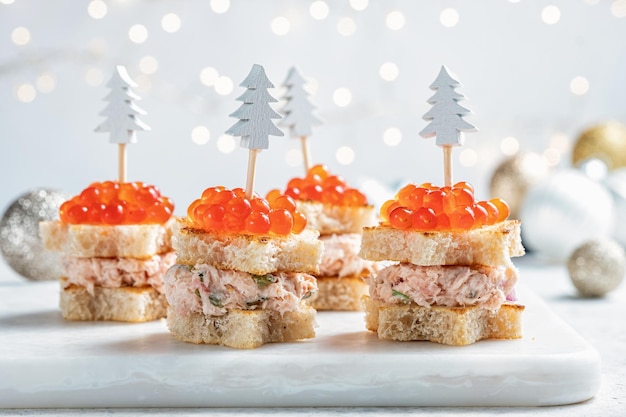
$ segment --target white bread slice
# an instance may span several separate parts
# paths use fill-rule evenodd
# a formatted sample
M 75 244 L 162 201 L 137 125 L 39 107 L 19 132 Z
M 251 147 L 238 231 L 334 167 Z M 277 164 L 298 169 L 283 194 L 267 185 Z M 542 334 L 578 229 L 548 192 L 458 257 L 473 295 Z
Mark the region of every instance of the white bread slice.
M 144 322 L 166 317 L 168 304 L 165 296 L 151 286 L 137 287 L 125 287 L 111 288 L 95 286 L 93 296 L 83 287 L 71 285 L 64 289 L 63 279 L 61 279 L 60 305 L 62 316 L 68 320 L 84 321 L 97 320 L 105 320 L 129 322 Z
M 497 224 L 464 231 L 429 231 L 401 230 L 386 226 L 367 227 L 363 231 L 361 246 L 359 255 L 365 259 L 376 261 L 386 261 L 407 262 L 422 266 L 437 265 L 496 265 L 508 266 L 512 264 L 510 257 L 523 256 L 525 252 L 521 240 L 521 222 L 517 220 L 508 220 Z
M 377 220 L 374 206 L 362 206 L 358 207 L 327 204 L 315 201 L 296 201 L 297 208 L 307 219 L 307 228 L 319 231 L 320 235 L 336 233 L 361 233 L 363 227 L 376 225 Z
M 318 287 L 318 291 L 305 301 L 309 305 L 319 311 L 362 311 L 363 307 L 361 301 L 362 297 L 368 293 L 368 286 L 361 276 L 351 276 L 347 277 L 316 277 Z
M 188 227 L 186 220 L 180 219 L 173 224 L 173 245 L 177 253 L 177 264 L 195 265 L 199 263 L 207 263 L 219 269 L 232 269 L 258 275 L 281 271 L 300 272 L 315 274 L 319 272 L 319 264 L 324 246 L 318 239 L 319 234 L 311 230 L 305 230 L 299 234 L 292 234 L 285 236 L 263 236 L 218 232 L 209 232 Z
M 141 259 L 157 254 L 171 251 L 171 220 L 164 225 L 156 224 L 128 225 L 94 225 L 68 224 L 57 221 L 44 221 L 39 223 L 39 232 L 46 250 L 61 252 L 68 256 L 81 257 L 129 257 Z
M 267 343 L 282 342 L 290 342 L 315 337 L 315 310 L 311 307 L 302 305 L 299 310 L 281 314 L 277 311 L 267 310 L 231 310 L 223 316 L 207 316 L 201 313 L 193 313 L 189 315 L 181 315 L 174 310 L 170 308 L 168 312 L 167 322 L 170 332 L 178 339 L 185 342 L 221 345 L 241 349 L 252 349 Z
M 367 329 L 377 333 L 379 339 L 401 341 L 429 341 L 449 345 L 463 346 L 471 344 L 483 339 L 518 339 L 522 337 L 522 313 L 525 309 L 522 305 L 505 303 L 496 311 L 487 310 L 476 306 L 466 307 L 449 307 L 433 306 L 429 308 L 420 306 L 416 304 L 387 305 L 366 296 L 363 301 L 366 314 L 365 319 Z

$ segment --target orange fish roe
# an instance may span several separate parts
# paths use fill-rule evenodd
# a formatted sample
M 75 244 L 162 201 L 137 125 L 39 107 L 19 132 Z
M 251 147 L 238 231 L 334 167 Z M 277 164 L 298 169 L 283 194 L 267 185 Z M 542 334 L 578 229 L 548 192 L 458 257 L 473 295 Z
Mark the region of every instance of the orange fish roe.
M 391 226 L 398 229 L 408 229 L 425 231 L 430 230 L 466 230 L 492 224 L 506 220 L 510 213 L 510 208 L 504 200 L 497 198 L 486 201 L 475 201 L 473 188 L 468 182 L 459 182 L 450 187 L 440 187 L 427 183 L 420 185 L 408 184 L 398 191 L 394 199 L 386 201 L 381 207 L 380 212 L 382 224 Z
M 307 201 L 314 201 L 336 205 L 357 207 L 362 206 L 367 206 L 368 202 L 366 196 L 357 189 L 349 187 L 345 179 L 338 175 L 331 175 L 328 168 L 321 163 L 310 168 L 304 178 L 296 177 L 291 179 L 288 183 L 284 194 L 296 200 Z M 271 193 L 279 193 L 279 190 L 273 190 L 268 193 L 268 199 Z
M 250 198 L 246 197 L 245 192 L 242 188 L 228 189 L 222 186 L 206 188 L 201 197 L 190 204 L 187 211 L 187 215 L 193 227 L 204 230 L 221 231 L 259 235 L 270 234 L 278 235 L 299 234 L 306 226 L 306 219 L 304 215 L 296 210 L 295 201 L 291 197 L 278 193 L 274 193 L 266 199 L 254 195 Z
M 61 221 L 70 224 L 122 225 L 133 224 L 162 224 L 166 222 L 172 217 L 174 205 L 171 199 L 162 195 L 157 187 L 152 185 L 146 185 L 141 182 L 134 182 L 120 183 L 115 181 L 93 182 L 79 194 L 61 205 L 59 211 Z

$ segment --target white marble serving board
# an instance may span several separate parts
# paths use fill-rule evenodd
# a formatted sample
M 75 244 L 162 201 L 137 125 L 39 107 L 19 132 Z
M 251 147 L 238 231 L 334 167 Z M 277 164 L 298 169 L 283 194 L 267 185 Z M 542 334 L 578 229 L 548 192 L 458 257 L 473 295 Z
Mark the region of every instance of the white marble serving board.
M 0 408 L 62 407 L 163 407 L 372 406 L 526 406 L 568 404 L 592 398 L 600 384 L 600 360 L 596 351 L 548 308 L 540 298 L 524 287 L 519 288 L 520 299 L 527 306 L 524 316 L 524 339 L 511 341 L 482 341 L 466 347 L 454 347 L 425 342 L 383 342 L 365 329 L 362 313 L 318 312 L 317 338 L 295 343 L 266 345 L 254 350 L 237 350 L 224 347 L 181 343 L 169 335 L 164 320 L 137 324 L 102 322 L 69 322 L 62 319 L 57 308 L 58 290 L 55 282 L 0 283 Z

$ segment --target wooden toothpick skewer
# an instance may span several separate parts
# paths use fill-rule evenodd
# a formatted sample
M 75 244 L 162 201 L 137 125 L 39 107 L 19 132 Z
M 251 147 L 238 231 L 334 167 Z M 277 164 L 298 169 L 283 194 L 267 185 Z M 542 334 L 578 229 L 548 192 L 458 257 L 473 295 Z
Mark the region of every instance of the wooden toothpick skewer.
M 120 183 L 126 182 L 126 166 L 127 164 L 125 143 L 119 143 L 118 150 L 118 178 Z
M 258 154 L 260 150 L 258 149 L 250 149 L 249 151 L 248 166 L 247 171 L 246 192 L 246 196 L 248 199 L 252 198 L 254 191 L 255 172 L 256 166 L 256 159 Z
M 311 167 L 310 147 L 309 146 L 308 139 L 305 135 L 300 137 L 301 143 L 302 153 L 304 166 L 305 170 L 305 175 L 306 175 Z
M 253 199 L 256 164 L 256 158 L 261 149 L 269 149 L 269 136 L 284 136 L 283 132 L 275 126 L 271 119 L 282 118 L 279 114 L 270 109 L 268 103 L 277 101 L 268 93 L 262 93 L 257 90 L 275 87 L 267 78 L 264 68 L 260 65 L 254 64 L 248 75 L 240 85 L 246 88 L 246 92 L 236 100 L 244 102 L 237 110 L 229 115 L 240 119 L 225 132 L 230 135 L 241 137 L 240 146 L 249 150 L 245 194 L 248 199 Z
M 431 122 L 419 134 L 425 138 L 436 137 L 436 145 L 443 147 L 444 163 L 444 180 L 445 186 L 452 186 L 452 147 L 464 145 L 462 133 L 476 131 L 476 127 L 462 118 L 471 112 L 457 103 L 465 97 L 454 90 L 461 84 L 451 76 L 445 66 L 442 66 L 436 79 L 429 87 L 437 92 L 427 101 L 433 106 L 422 118 Z
M 110 80 L 107 84 L 111 91 L 105 98 L 108 103 L 104 110 L 99 114 L 106 116 L 106 120 L 95 128 L 95 132 L 106 132 L 110 133 L 110 142 L 118 145 L 118 181 L 122 183 L 126 182 L 127 163 L 126 150 L 126 144 L 132 143 L 136 143 L 135 132 L 139 130 L 145 131 L 149 131 L 150 127 L 137 117 L 146 113 L 133 102 L 140 98 L 132 91 L 132 87 L 138 86 L 130 77 L 125 67 L 117 65 Z
M 443 146 L 444 164 L 444 186 L 452 186 L 452 146 Z

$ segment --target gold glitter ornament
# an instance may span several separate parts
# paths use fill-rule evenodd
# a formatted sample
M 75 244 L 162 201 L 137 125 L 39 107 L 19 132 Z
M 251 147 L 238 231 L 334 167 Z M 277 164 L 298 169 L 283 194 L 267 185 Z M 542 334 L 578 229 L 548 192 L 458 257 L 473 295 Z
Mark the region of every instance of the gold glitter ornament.
M 618 287 L 622 281 L 626 270 L 626 256 L 622 247 L 616 242 L 610 239 L 602 239 L 600 240 L 591 240 L 581 245 L 573 252 L 568 260 L 567 265 L 568 271 L 572 282 L 582 297 L 601 297 Z
M 589 127 L 580 134 L 575 143 L 572 152 L 572 161 L 575 167 L 582 162 L 592 158 L 597 158 L 604 162 L 610 170 L 616 169 L 620 167 L 626 167 L 626 125 L 616 121 L 610 121 Z
M 39 235 L 39 222 L 45 220 L 55 220 L 59 218 L 58 211 L 61 204 L 70 197 L 64 193 L 46 189 L 37 189 L 23 194 L 10 204 L 4 213 L 0 222 L 0 249 L 5 260 L 12 269 L 24 277 L 31 280 L 51 280 L 58 279 L 62 274 L 62 268 L 60 254 L 56 252 L 46 251 Z
M 549 167 L 545 161 L 539 154 L 527 152 L 525 153 L 519 153 L 502 161 L 495 169 L 490 180 L 490 192 L 491 198 L 501 198 L 507 202 L 511 211 L 510 217 L 514 219 L 519 219 L 519 211 L 528 189 L 535 184 L 547 176 L 549 172 Z

